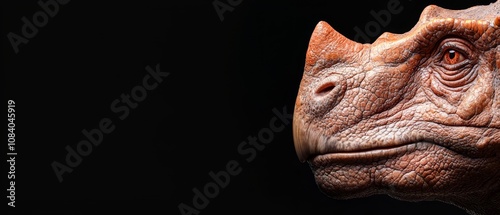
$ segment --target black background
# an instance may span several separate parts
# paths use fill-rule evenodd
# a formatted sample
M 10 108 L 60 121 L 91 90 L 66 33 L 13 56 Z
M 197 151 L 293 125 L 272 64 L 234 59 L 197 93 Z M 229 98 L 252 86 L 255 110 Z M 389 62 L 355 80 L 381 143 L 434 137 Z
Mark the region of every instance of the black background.
M 340 2 L 323 0 L 303 1 L 284 1 L 244 0 L 232 10 L 224 13 L 224 21 L 220 20 L 211 1 L 118 1 L 114 3 L 75 1 L 60 6 L 59 11 L 28 43 L 19 46 L 19 53 L 15 54 L 7 37 L 9 31 L 21 35 L 22 17 L 32 18 L 34 13 L 41 10 L 36 1 L 3 1 L 2 34 L 3 70 L 6 78 L 5 97 L 16 101 L 16 138 L 18 155 L 16 165 L 16 209 L 11 211 L 32 214 L 95 214 L 102 211 L 119 213 L 132 212 L 140 214 L 181 214 L 177 206 L 182 203 L 192 206 L 193 188 L 201 189 L 212 180 L 207 173 L 223 170 L 229 160 L 236 160 L 241 164 L 242 172 L 231 178 L 228 184 L 199 214 L 403 214 L 466 214 L 459 208 L 440 202 L 405 202 L 382 196 L 340 201 L 327 198 L 317 188 L 308 165 L 298 161 L 293 146 L 291 124 L 281 132 L 275 133 L 273 141 L 248 164 L 237 150 L 239 144 L 266 127 L 274 116 L 272 109 L 292 111 L 302 73 L 309 37 L 318 21 L 323 20 L 350 39 L 354 38 L 354 27 L 364 28 L 367 23 L 374 20 L 369 12 L 387 9 L 387 1 L 352 1 Z M 60 183 L 51 167 L 53 161 L 64 163 L 67 145 L 74 147 L 85 138 L 80 131 L 95 129 L 102 118 L 110 118 L 116 127 L 113 132 L 104 135 L 102 143 L 70 173 L 64 174 L 64 181 Z M 123 121 L 109 107 L 122 94 L 130 94 L 132 88 L 141 84 L 148 65 L 170 73 Z M 403 11 L 392 16 L 390 23 L 380 30 L 398 33 L 406 32 L 416 23 L 423 8 L 430 3 L 447 8 L 460 9 L 492 1 L 418 1 L 400 0 Z M 4 188 L 1 196 L 8 195 Z

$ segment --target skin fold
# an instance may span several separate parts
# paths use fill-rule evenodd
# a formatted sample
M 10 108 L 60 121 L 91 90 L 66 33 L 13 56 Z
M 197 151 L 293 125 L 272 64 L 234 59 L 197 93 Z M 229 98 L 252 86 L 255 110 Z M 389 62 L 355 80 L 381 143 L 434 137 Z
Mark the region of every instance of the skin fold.
M 373 44 L 356 43 L 341 35 L 325 22 L 319 22 L 311 35 L 305 61 L 304 71 L 296 99 L 293 123 L 294 144 L 299 160 L 309 164 L 314 174 L 316 182 L 321 191 L 333 198 L 342 199 L 359 198 L 377 194 L 386 194 L 397 199 L 408 201 L 441 201 L 460 207 L 471 214 L 484 215 L 500 215 L 500 6 L 499 1 L 486 5 L 481 5 L 461 10 L 451 10 L 432 5 L 425 8 L 415 26 L 404 34 L 383 33 Z

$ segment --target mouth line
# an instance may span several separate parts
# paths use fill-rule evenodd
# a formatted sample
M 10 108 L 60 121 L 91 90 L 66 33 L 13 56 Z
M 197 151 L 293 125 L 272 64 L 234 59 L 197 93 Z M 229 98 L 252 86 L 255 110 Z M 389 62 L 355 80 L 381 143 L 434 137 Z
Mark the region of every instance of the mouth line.
M 473 158 L 495 157 L 496 153 L 484 146 L 493 138 L 484 138 L 484 134 L 490 135 L 498 130 L 489 130 L 492 128 L 474 128 L 462 126 L 451 126 L 434 123 L 418 122 L 410 127 L 405 126 L 409 122 L 403 121 L 397 123 L 404 123 L 405 125 L 396 124 L 395 123 L 363 130 L 357 127 L 332 133 L 322 129 L 312 126 L 311 122 L 304 122 L 294 117 L 294 127 L 293 134 L 295 151 L 298 158 L 301 163 L 313 160 L 318 157 L 329 157 L 345 160 L 356 158 L 364 160 L 371 157 L 379 157 L 385 154 L 400 153 L 405 150 L 411 150 L 412 145 L 425 143 L 426 147 L 432 146 L 441 148 L 461 156 Z M 462 131 L 468 130 L 467 135 Z M 456 133 L 460 133 L 459 137 L 455 136 Z
M 310 156 L 307 160 L 308 162 L 319 163 L 327 161 L 331 162 L 332 161 L 370 161 L 392 157 L 403 154 L 412 152 L 418 149 L 424 149 L 435 144 L 428 142 L 414 142 L 412 143 L 408 143 L 403 145 L 391 146 L 383 148 L 373 148 L 355 151 L 330 152 L 319 154 L 314 154 Z

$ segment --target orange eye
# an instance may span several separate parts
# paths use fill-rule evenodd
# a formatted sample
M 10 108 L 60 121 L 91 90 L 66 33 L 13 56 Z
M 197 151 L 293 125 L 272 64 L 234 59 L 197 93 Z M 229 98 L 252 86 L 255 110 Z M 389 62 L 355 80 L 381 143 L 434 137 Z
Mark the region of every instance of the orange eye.
M 458 64 L 459 63 L 465 60 L 465 56 L 461 53 L 460 52 L 453 49 L 448 49 L 445 54 L 443 59 L 445 64 L 452 65 Z

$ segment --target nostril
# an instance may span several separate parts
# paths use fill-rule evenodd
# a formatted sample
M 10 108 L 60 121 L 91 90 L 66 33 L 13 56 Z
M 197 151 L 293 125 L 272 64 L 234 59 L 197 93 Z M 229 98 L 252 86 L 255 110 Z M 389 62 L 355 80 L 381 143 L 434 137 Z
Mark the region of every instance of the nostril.
M 347 85 L 346 80 L 342 75 L 338 74 L 332 74 L 327 77 L 317 81 L 313 85 L 310 92 L 310 96 L 311 100 L 309 100 L 310 103 L 315 112 L 319 114 L 323 114 L 327 112 L 339 104 L 342 100 L 347 89 Z
M 311 81 L 311 85 L 308 86 L 306 95 L 304 95 L 304 103 L 308 103 L 311 109 L 314 114 L 324 115 L 338 105 L 342 100 L 347 89 L 347 84 L 346 79 L 343 75 L 339 74 L 331 74 L 327 77 L 323 78 L 319 78 Z
M 319 96 L 322 96 L 327 94 L 333 90 L 336 86 L 337 85 L 333 82 L 328 82 L 322 85 L 317 89 L 315 93 Z

